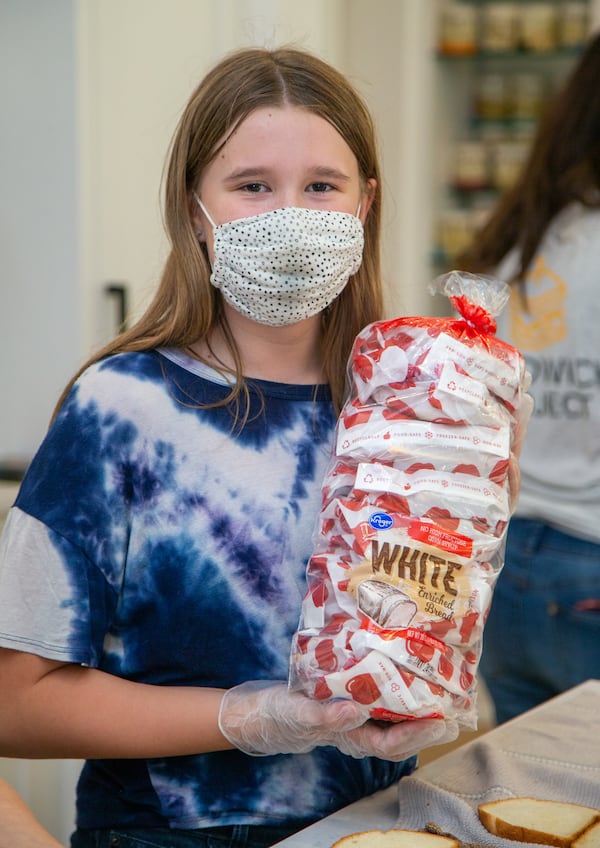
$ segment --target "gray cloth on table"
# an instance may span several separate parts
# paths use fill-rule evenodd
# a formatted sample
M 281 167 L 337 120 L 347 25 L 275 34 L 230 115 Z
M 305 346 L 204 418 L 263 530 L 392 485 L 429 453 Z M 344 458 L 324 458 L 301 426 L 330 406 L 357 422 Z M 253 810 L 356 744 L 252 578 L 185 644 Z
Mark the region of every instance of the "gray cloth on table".
M 479 804 L 505 798 L 526 796 L 547 800 L 565 801 L 600 808 L 600 716 L 598 690 L 581 692 L 579 687 L 555 699 L 555 708 L 549 713 L 539 708 L 503 725 L 415 772 L 399 782 L 399 815 L 395 827 L 419 830 L 431 822 L 462 840 L 484 846 L 508 848 L 531 843 L 518 843 L 491 835 L 479 821 L 477 810 Z

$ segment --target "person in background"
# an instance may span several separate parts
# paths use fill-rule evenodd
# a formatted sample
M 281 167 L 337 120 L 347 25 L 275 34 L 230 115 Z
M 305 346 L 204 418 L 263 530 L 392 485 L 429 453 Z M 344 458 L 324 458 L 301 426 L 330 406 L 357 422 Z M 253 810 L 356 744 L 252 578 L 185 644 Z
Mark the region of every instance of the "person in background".
M 414 770 L 417 750 L 455 738 L 457 725 L 435 720 L 382 725 L 368 720 L 368 709 L 351 700 L 319 702 L 287 689 L 289 650 L 306 587 L 305 573 L 337 416 L 344 399 L 346 364 L 354 337 L 365 325 L 382 317 L 380 265 L 380 176 L 372 121 L 363 102 L 341 73 L 305 51 L 247 49 L 224 58 L 199 84 L 183 113 L 172 144 L 165 186 L 166 226 L 172 247 L 154 300 L 140 320 L 92 358 L 67 387 L 47 435 L 28 470 L 4 529 L 0 549 L 0 753 L 10 756 L 86 758 L 79 784 L 73 848 L 106 848 L 125 840 L 128 846 L 268 846 L 337 809 L 390 784 Z
M 43 827 L 21 797 L 10 784 L 0 778 L 0 848 L 62 848 L 61 844 Z
M 473 272 L 490 274 L 510 282 L 514 289 L 506 311 L 499 319 L 498 334 L 524 353 L 531 376 L 534 406 L 520 460 L 521 490 L 517 509 L 508 529 L 505 565 L 497 583 L 486 628 L 480 669 L 495 704 L 498 722 L 503 722 L 587 679 L 600 676 L 600 364 L 600 35 L 594 36 L 538 126 L 528 159 L 515 185 L 502 198 L 468 250 L 456 261 L 456 267 Z

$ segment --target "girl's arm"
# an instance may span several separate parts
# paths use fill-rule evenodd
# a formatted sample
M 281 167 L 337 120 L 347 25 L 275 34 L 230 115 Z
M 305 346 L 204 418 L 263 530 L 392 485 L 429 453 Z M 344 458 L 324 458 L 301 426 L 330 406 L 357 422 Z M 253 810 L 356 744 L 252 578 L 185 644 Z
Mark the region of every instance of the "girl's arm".
M 0 848 L 43 848 L 62 848 L 61 844 L 39 823 L 23 800 L 9 784 L 0 778 Z
M 0 648 L 0 755 L 29 758 L 143 758 L 182 755 L 232 748 L 218 728 L 218 713 L 223 690 L 199 687 L 169 687 L 132 682 L 98 670 L 49 660 L 23 652 Z
M 0 648 L 0 755 L 31 758 L 117 759 L 126 758 L 155 758 L 194 754 L 235 748 L 252 755 L 307 752 L 320 745 L 333 745 L 353 757 L 376 756 L 382 759 L 403 760 L 425 747 L 457 738 L 458 724 L 437 720 L 391 724 L 383 728 L 368 720 L 367 710 L 352 699 L 313 700 L 298 692 L 290 692 L 285 681 L 251 681 L 227 690 L 198 687 L 170 687 L 133 682 L 98 670 L 48 660 L 29 654 Z
M 128 758 L 155 758 L 202 753 L 237 748 L 250 754 L 303 753 L 319 745 L 337 744 L 337 734 L 361 726 L 367 718 L 362 707 L 350 701 L 315 702 L 299 693 L 289 692 L 286 681 L 254 681 L 226 690 L 195 686 L 161 686 L 135 682 L 95 669 L 48 660 L 33 654 L 0 648 L 0 755 L 29 758 L 119 759 Z M 221 702 L 227 701 L 227 709 L 221 710 Z

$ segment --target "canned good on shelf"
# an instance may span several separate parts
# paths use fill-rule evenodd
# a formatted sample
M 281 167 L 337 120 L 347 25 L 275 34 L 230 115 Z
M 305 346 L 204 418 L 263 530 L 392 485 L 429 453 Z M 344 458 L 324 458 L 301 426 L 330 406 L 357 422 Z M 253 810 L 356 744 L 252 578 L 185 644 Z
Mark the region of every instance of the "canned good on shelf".
M 569 0 L 569 2 L 562 2 L 560 8 L 558 26 L 558 42 L 560 47 L 567 48 L 578 48 L 585 44 L 588 32 L 588 3 L 584 0 Z
M 539 52 L 553 51 L 558 45 L 558 10 L 556 4 L 552 2 L 531 2 L 523 5 L 521 9 L 520 22 L 520 33 L 519 42 L 524 49 Z
M 489 73 L 481 76 L 478 82 L 476 93 L 476 112 L 478 117 L 484 120 L 504 120 L 507 116 L 510 107 L 509 98 L 509 90 L 506 76 L 498 73 Z
M 456 187 L 464 189 L 477 189 L 486 187 L 490 184 L 489 155 L 487 145 L 480 141 L 464 141 L 458 143 L 455 148 L 454 175 L 454 183 Z
M 511 78 L 511 99 L 510 118 L 527 121 L 527 120 L 536 121 L 542 113 L 545 99 L 545 80 L 541 74 L 533 73 L 518 73 Z
M 455 208 L 445 210 L 442 214 L 439 225 L 439 241 L 443 252 L 447 257 L 451 258 L 459 254 L 469 246 L 473 236 L 473 217 L 470 210 Z
M 519 4 L 510 2 L 488 2 L 482 10 L 482 22 L 481 45 L 484 50 L 495 52 L 503 52 L 515 50 L 518 46 L 519 28 Z
M 449 2 L 443 7 L 439 44 L 441 52 L 450 55 L 470 55 L 478 51 L 478 20 L 477 9 L 472 5 L 462 2 Z
M 495 145 L 493 150 L 492 157 L 493 166 L 492 175 L 492 180 L 497 189 L 503 191 L 511 187 L 515 182 L 521 172 L 523 166 L 529 149 L 529 144 L 524 141 L 505 141 Z

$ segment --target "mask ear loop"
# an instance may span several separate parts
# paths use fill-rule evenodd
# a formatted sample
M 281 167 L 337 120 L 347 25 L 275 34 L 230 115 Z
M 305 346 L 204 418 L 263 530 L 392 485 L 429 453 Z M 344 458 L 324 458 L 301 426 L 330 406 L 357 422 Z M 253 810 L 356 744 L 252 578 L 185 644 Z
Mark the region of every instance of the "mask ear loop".
M 203 212 L 214 229 L 216 225 L 200 198 L 197 194 L 195 190 L 191 193 L 193 193 L 194 198 Z

